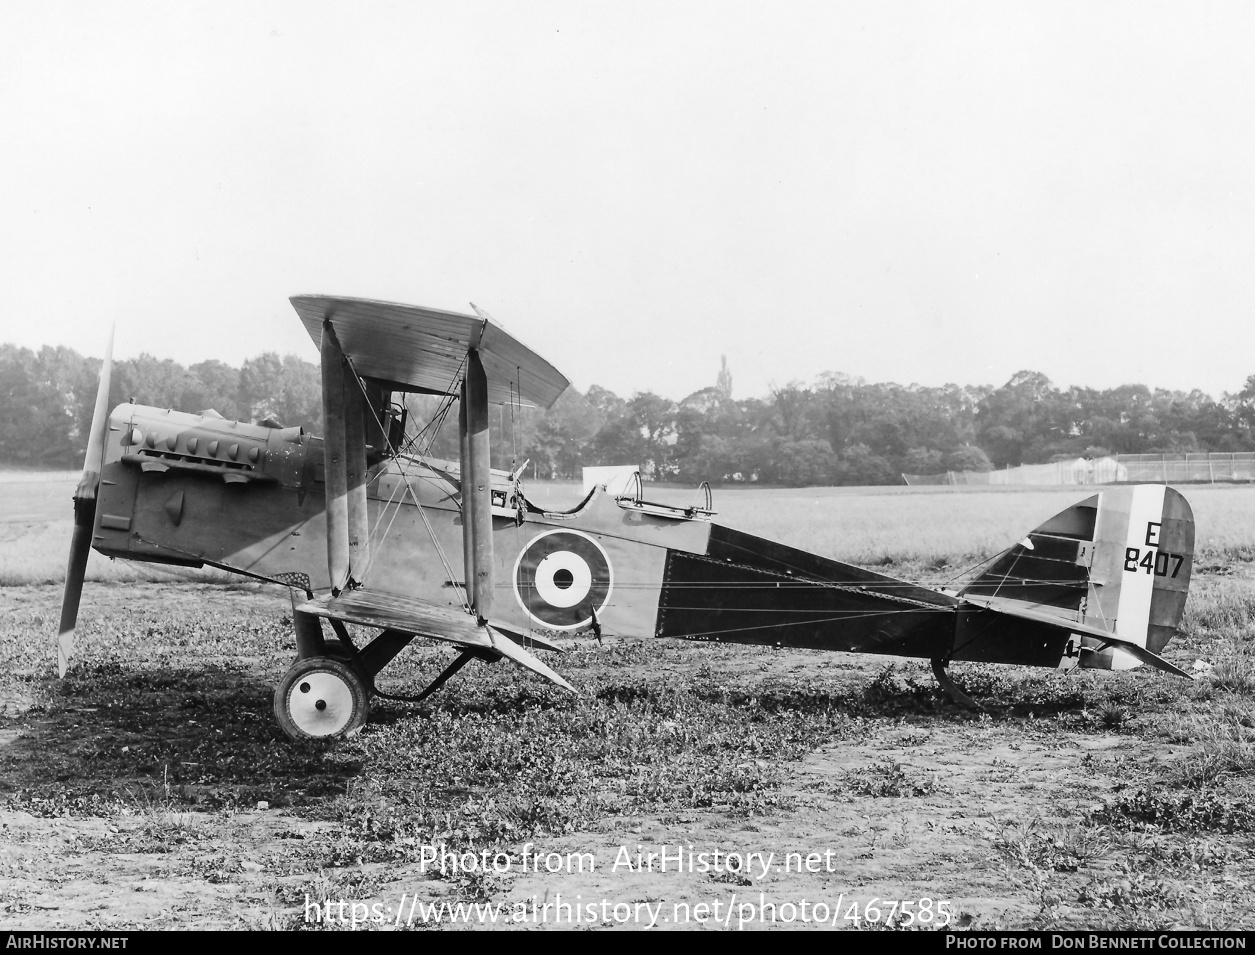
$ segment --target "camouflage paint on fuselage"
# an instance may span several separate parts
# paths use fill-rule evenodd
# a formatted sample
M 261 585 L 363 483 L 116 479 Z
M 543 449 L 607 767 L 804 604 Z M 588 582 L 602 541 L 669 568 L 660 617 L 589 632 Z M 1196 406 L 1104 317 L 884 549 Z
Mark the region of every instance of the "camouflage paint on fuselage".
M 570 512 L 547 512 L 523 500 L 505 472 L 492 472 L 493 626 L 517 634 L 541 630 L 576 632 L 595 626 L 605 633 L 1045 666 L 1121 667 L 1138 661 L 1084 629 L 1098 628 L 1157 653 L 1179 625 L 1189 578 L 1194 530 L 1188 504 L 1173 489 L 1146 487 L 1107 489 L 1053 517 L 1016 544 L 957 595 L 918 586 L 718 525 L 698 511 L 617 499 L 597 490 Z M 300 432 L 127 404 L 111 415 L 92 545 L 110 556 L 184 564 L 205 564 L 319 591 L 329 590 L 322 440 Z M 459 610 L 465 607 L 462 519 L 458 465 L 403 457 L 374 464 L 368 480 L 369 562 L 360 575 L 362 588 Z

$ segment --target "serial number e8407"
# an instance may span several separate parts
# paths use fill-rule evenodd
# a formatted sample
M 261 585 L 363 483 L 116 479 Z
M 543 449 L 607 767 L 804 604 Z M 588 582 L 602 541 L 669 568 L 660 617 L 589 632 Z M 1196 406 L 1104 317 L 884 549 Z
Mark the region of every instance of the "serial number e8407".
M 1149 548 L 1144 551 L 1137 547 L 1126 547 L 1124 566 L 1126 572 L 1143 572 L 1160 577 L 1176 578 L 1184 562 L 1184 556 L 1170 552 Z
M 1142 572 L 1163 578 L 1176 578 L 1185 560 L 1185 556 L 1163 550 L 1158 547 L 1162 530 L 1162 522 L 1148 522 L 1145 537 L 1146 548 L 1134 547 L 1126 547 L 1124 565 L 1124 572 L 1137 573 Z

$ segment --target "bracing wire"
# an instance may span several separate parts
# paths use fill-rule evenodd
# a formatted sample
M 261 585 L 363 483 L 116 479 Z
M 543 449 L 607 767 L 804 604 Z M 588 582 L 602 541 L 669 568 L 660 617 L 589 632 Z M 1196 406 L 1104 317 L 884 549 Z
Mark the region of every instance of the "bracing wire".
M 459 583 L 417 494 L 410 482 L 410 470 L 417 462 L 432 467 L 425 459 L 426 455 L 417 445 L 417 438 L 435 422 L 440 421 L 426 443 L 429 449 L 452 404 L 452 395 L 448 394 L 432 419 L 409 444 L 419 452 L 417 456 L 411 457 L 408 466 L 401 461 L 401 452 L 393 443 L 376 410 L 371 404 L 362 379 L 357 374 L 350 359 L 346 356 L 345 360 L 366 400 L 366 404 L 388 447 L 391 458 L 400 465 L 399 473 L 405 489 L 413 501 L 439 559 L 460 600 L 466 604 L 465 592 Z M 396 505 L 386 527 L 381 535 L 376 535 L 384 513 L 381 513 L 370 533 L 371 547 L 369 560 L 362 574 L 363 579 L 372 567 L 379 548 L 386 539 L 400 511 L 399 503 L 394 500 L 397 487 L 384 507 L 384 511 Z M 455 373 L 449 387 L 450 392 L 462 373 L 465 362 L 464 358 Z

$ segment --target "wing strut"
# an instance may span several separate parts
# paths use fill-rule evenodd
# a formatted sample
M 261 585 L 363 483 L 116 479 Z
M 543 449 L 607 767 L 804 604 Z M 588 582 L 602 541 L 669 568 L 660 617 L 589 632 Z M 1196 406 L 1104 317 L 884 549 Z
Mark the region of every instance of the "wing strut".
M 346 423 L 344 389 L 345 365 L 344 356 L 330 321 L 323 324 L 321 344 L 321 371 L 324 425 L 324 469 L 326 504 L 328 569 L 334 592 L 338 593 L 347 586 L 350 570 L 348 476 L 346 456 Z
M 327 525 L 328 568 L 335 592 L 360 583 L 369 561 L 369 521 L 367 507 L 366 419 L 368 411 L 360 382 L 342 350 L 332 324 L 324 321 L 321 345 L 321 368 L 324 426 L 324 461 Z
M 468 354 L 467 368 L 464 384 L 467 437 L 465 448 L 468 460 L 462 462 L 461 480 L 464 511 L 469 501 L 472 536 L 473 606 L 476 617 L 482 624 L 489 619 L 492 611 L 493 583 L 493 559 L 490 454 L 488 412 L 488 391 L 486 374 L 477 349 L 471 349 Z
M 461 382 L 458 415 L 460 467 L 459 475 L 460 499 L 462 514 L 462 531 L 464 586 L 468 612 L 474 605 L 474 589 L 475 579 L 473 554 L 474 548 L 473 516 L 474 498 L 471 494 L 469 437 L 467 418 L 467 387 L 465 377 Z
M 367 407 L 362 387 L 350 363 L 346 361 L 346 379 L 344 383 L 345 435 L 345 456 L 347 477 L 348 537 L 350 575 L 355 584 L 362 584 L 369 561 L 369 523 L 367 497 L 368 471 L 367 463 L 366 430 Z

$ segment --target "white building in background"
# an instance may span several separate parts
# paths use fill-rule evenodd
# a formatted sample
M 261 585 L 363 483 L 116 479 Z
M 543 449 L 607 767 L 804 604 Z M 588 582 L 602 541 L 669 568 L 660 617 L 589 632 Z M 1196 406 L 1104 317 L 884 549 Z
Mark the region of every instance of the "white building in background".
M 635 465 L 622 465 L 620 466 L 583 467 L 583 490 L 585 495 L 592 491 L 594 487 L 604 485 L 612 496 L 624 495 L 632 488 L 639 473 L 639 467 Z

